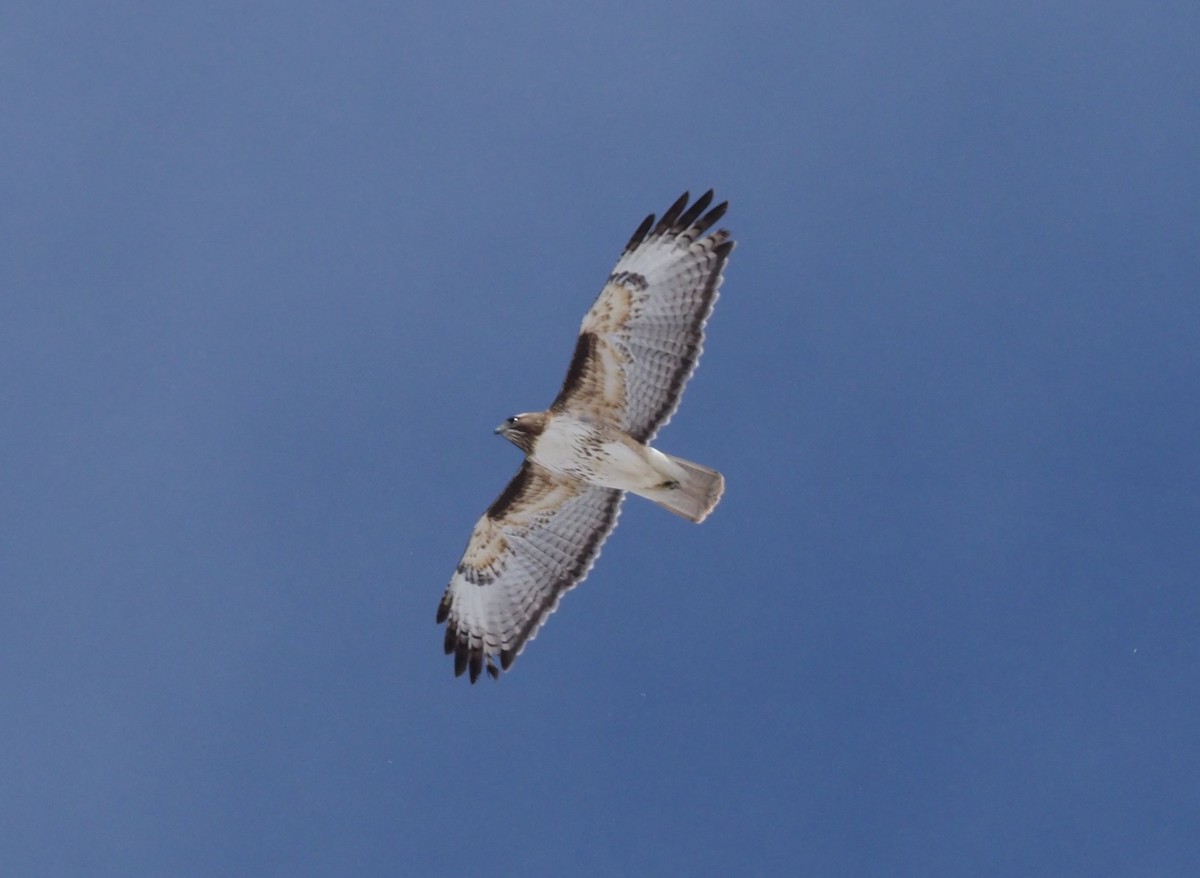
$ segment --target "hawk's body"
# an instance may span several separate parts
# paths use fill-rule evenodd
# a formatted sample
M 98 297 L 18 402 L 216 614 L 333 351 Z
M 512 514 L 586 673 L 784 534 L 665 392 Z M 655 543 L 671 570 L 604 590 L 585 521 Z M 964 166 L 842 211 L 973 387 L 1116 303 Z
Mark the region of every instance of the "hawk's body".
M 479 521 L 438 609 L 438 622 L 447 622 L 445 652 L 454 654 L 456 675 L 468 670 L 473 683 L 484 669 L 498 677 L 494 656 L 506 670 L 566 591 L 584 578 L 616 520 L 625 491 L 636 493 L 692 521 L 701 522 L 718 502 L 725 482 L 718 472 L 651 448 L 649 442 L 675 409 L 702 350 L 704 326 L 714 304 L 732 243 L 724 229 L 702 238 L 725 212 L 726 203 L 705 212 L 712 200 L 711 190 L 689 207 L 686 193 L 655 223 L 652 215 L 638 228 L 583 323 L 564 385 L 548 411 L 513 416 L 496 429 L 527 454 L 521 470 Z
M 628 434 L 609 424 L 586 420 L 567 414 L 551 414 L 545 418 L 528 454 L 530 461 L 557 474 L 598 486 L 636 492 L 651 489 L 681 478 L 682 470 L 665 455 L 632 439 Z M 506 424 L 501 432 L 510 431 L 532 416 L 525 415 L 512 425 Z

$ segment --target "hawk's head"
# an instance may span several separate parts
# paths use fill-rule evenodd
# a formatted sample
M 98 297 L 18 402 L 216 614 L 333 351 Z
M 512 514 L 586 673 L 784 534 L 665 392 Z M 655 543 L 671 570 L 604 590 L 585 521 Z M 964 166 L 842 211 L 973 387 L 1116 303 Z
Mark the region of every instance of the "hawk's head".
M 512 416 L 496 427 L 495 432 L 503 436 L 527 454 L 531 452 L 535 440 L 542 432 L 545 426 L 546 414 L 540 413 L 526 413 Z

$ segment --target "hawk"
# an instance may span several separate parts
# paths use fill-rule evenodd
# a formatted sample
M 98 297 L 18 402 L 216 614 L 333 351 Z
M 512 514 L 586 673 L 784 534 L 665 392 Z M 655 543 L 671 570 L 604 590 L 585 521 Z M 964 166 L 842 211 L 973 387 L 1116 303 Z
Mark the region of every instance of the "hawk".
M 485 669 L 494 679 L 511 664 L 557 606 L 560 596 L 585 578 L 616 521 L 625 492 L 634 493 L 694 522 L 702 522 L 721 498 L 725 481 L 719 472 L 654 449 L 649 443 L 675 410 L 702 351 L 705 325 L 717 298 L 724 266 L 735 244 L 725 229 L 706 234 L 727 211 L 727 201 L 709 209 L 713 196 L 711 189 L 689 206 L 686 192 L 656 222 L 653 213 L 637 228 L 583 322 L 563 386 L 548 410 L 511 416 L 494 430 L 526 453 L 520 470 L 478 522 L 437 610 L 437 623 L 446 623 L 444 650 L 454 656 L 456 677 L 467 671 L 473 684 Z

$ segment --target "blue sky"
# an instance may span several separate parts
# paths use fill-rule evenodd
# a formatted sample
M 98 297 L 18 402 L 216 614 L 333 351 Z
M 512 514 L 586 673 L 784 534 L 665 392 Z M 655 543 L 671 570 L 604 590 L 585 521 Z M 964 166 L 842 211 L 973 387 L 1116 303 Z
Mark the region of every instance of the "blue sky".
M 439 875 L 1187 876 L 1200 873 L 1200 538 L 1200 12 L 1193 3 L 502 4 L 15 3 L 0 18 L 0 402 L 0 743 L 0 848 L 8 874 L 28 876 Z M 519 452 L 490 432 L 503 416 L 544 406 L 559 388 L 581 316 L 642 216 L 711 186 L 732 205 L 725 223 L 738 238 L 701 367 L 659 446 L 724 471 L 728 494 L 701 528 L 632 499 L 598 565 L 499 683 L 454 680 L 433 614 L 473 523 L 519 465 Z

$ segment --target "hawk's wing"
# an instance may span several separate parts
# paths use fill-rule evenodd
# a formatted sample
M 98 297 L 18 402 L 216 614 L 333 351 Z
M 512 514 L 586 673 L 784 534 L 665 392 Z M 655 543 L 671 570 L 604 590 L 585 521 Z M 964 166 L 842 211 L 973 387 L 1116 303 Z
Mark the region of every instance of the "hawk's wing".
M 589 572 L 604 540 L 616 524 L 623 492 L 562 478 L 528 461 L 475 526 L 465 552 L 438 608 L 437 622 L 446 622 L 445 653 L 455 655 L 455 675 L 468 671 L 473 684 L 485 667 L 491 676 L 499 676 L 492 658 L 498 656 L 505 671 L 556 606 L 562 593 L 579 583 Z
M 584 319 L 568 375 L 552 409 L 602 417 L 615 422 L 638 441 L 648 442 L 676 409 L 684 387 L 701 354 L 705 327 L 723 278 L 721 272 L 734 245 L 725 229 L 702 237 L 725 213 L 727 201 L 707 211 L 713 196 L 711 189 L 689 207 L 687 192 L 670 207 L 656 225 L 651 214 L 635 232 L 601 292 Z

